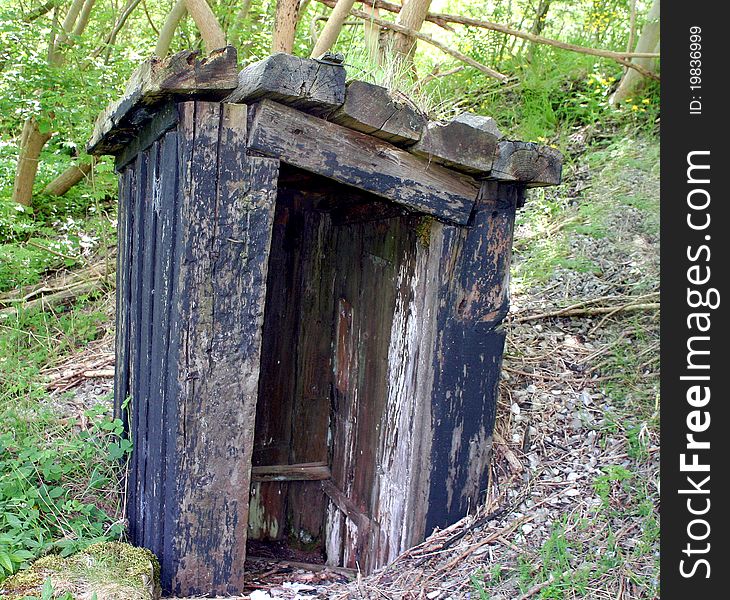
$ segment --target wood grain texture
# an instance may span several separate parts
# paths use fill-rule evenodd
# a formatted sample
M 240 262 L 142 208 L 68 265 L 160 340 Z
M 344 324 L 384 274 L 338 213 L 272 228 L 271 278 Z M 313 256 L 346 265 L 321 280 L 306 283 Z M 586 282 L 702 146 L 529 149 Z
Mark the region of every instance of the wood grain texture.
M 420 140 L 409 150 L 415 154 L 451 168 L 468 173 L 482 176 L 488 174 L 491 169 L 497 143 L 502 135 L 492 118 L 467 113 L 463 113 L 447 123 L 429 122 L 424 129 Z
M 511 141 L 500 141 L 497 146 L 494 161 L 489 178 L 502 181 L 522 183 L 529 187 L 560 185 L 563 159 L 559 151 L 550 147 L 529 142 Z
M 226 98 L 226 102 L 243 102 L 250 103 L 263 98 L 267 98 L 305 110 L 319 114 L 328 112 L 342 105 L 345 99 L 345 79 L 346 75 L 344 67 L 315 60 L 296 57 L 286 53 L 278 53 L 245 67 L 239 74 L 237 88 Z
M 405 101 L 399 100 L 384 87 L 356 80 L 348 83 L 344 105 L 328 116 L 328 120 L 354 130 L 374 136 L 400 146 L 411 145 L 418 141 L 427 122 L 426 116 Z
M 248 143 L 250 149 L 278 158 L 287 163 L 367 191 L 416 211 L 459 224 L 467 224 L 478 191 L 475 181 L 467 176 L 458 174 L 418 158 L 381 140 L 317 118 L 265 99 L 256 105 Z
M 314 463 L 305 463 L 286 465 L 279 465 L 257 466 L 253 467 L 251 476 L 253 481 L 261 482 L 266 481 L 323 481 L 331 478 L 331 472 L 326 462 L 318 462 Z
M 168 587 L 176 593 L 232 593 L 243 585 L 253 429 L 257 395 L 265 287 L 278 166 L 278 161 L 264 158 L 245 159 L 246 107 L 198 102 L 181 104 L 180 137 L 186 140 L 181 146 L 181 221 L 182 259 L 176 285 L 179 292 L 175 308 L 180 344 L 177 368 L 178 412 L 176 443 L 176 522 L 171 546 L 177 561 Z
M 128 81 L 123 95 L 107 107 L 97 118 L 92 135 L 87 145 L 87 152 L 97 155 L 117 153 L 135 137 L 137 128 L 152 117 L 160 103 L 173 96 L 193 96 L 209 98 L 221 98 L 237 86 L 236 50 L 231 46 L 211 52 L 207 58 L 199 58 L 199 52 L 186 50 L 166 58 L 152 57 L 138 67 Z
M 492 182 L 484 182 L 470 228 L 460 230 L 449 226 L 443 226 L 441 263 L 446 266 L 439 275 L 438 292 L 439 297 L 434 350 L 432 354 L 434 379 L 431 394 L 433 434 L 430 456 L 430 482 L 426 520 L 426 535 L 435 527 L 444 527 L 460 518 L 479 503 L 487 480 L 505 333 L 499 326 L 509 307 L 509 272 L 515 211 L 523 191 L 518 187 Z

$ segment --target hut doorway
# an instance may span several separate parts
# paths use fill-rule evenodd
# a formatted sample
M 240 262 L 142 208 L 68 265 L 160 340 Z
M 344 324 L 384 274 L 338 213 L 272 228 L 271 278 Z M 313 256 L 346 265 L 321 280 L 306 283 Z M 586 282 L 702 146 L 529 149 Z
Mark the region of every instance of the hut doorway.
M 249 555 L 264 550 L 260 544 L 268 542 L 304 562 L 327 562 L 332 565 L 364 569 L 375 560 L 377 543 L 374 494 L 382 454 L 378 449 L 382 418 L 387 418 L 388 388 L 388 356 L 397 302 L 408 304 L 409 289 L 399 275 L 413 269 L 419 228 L 423 219 L 369 194 L 283 164 L 280 171 L 269 262 L 252 467 L 252 483 L 249 516 Z

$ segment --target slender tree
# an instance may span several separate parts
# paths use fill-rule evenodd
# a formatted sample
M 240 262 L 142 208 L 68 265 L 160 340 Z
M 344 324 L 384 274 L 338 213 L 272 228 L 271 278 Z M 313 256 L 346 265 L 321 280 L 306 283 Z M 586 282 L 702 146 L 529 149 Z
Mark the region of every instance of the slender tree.
M 431 0 L 404 0 L 403 5 L 396 19 L 396 23 L 404 27 L 414 31 L 420 31 L 423 24 L 429 11 Z M 395 35 L 393 50 L 399 58 L 409 70 L 413 63 L 413 59 L 417 43 L 417 38 L 405 33 L 396 32 Z
M 331 49 L 334 45 L 342 29 L 343 25 L 356 0 L 337 0 L 332 12 L 317 40 L 311 53 L 311 57 L 317 58 Z
M 164 57 L 168 53 L 176 30 L 187 11 L 185 0 L 177 0 L 168 14 L 159 34 L 154 54 L 159 57 Z
M 217 18 L 206 0 L 185 0 L 186 7 L 188 12 L 196 24 L 201 34 L 204 43 L 208 52 L 226 46 L 226 36 Z
M 51 132 L 41 130 L 35 117 L 29 117 L 24 123 L 19 146 L 19 154 L 16 169 L 13 192 L 13 200 L 21 205 L 30 206 L 32 202 L 32 196 L 33 186 L 37 172 L 40 154 L 45 144 L 51 137 Z
M 299 0 L 277 0 L 276 5 L 272 41 L 272 52 L 280 52 L 291 53 L 293 48 L 298 20 L 300 5 Z
M 636 53 L 656 53 L 659 47 L 660 39 L 660 0 L 654 0 L 647 17 L 636 47 Z M 611 102 L 615 104 L 621 103 L 638 91 L 645 82 L 644 77 L 635 69 L 629 68 L 622 78 L 618 88 L 611 98 Z M 640 57 L 632 59 L 632 64 L 640 66 L 650 72 L 654 70 L 656 59 Z

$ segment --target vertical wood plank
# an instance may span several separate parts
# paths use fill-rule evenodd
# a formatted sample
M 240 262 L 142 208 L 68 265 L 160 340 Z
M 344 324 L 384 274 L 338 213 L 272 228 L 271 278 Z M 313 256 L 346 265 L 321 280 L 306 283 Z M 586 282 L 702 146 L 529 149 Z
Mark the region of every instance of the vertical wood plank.
M 138 454 L 137 464 L 138 478 L 138 491 L 136 499 L 138 512 L 139 542 L 148 548 L 151 544 L 150 535 L 151 526 L 156 508 L 150 501 L 150 476 L 154 478 L 154 464 L 148 473 L 148 464 L 151 460 L 150 451 L 155 452 L 156 440 L 149 437 L 149 406 L 155 401 L 151 398 L 150 381 L 152 362 L 151 350 L 152 340 L 152 328 L 155 317 L 153 313 L 153 301 L 155 293 L 154 280 L 155 257 L 157 249 L 157 215 L 154 209 L 154 196 L 159 173 L 158 156 L 159 144 L 156 140 L 151 147 L 143 153 L 147 162 L 146 179 L 144 183 L 144 201 L 141 207 L 144 225 L 143 238 L 140 289 L 140 319 L 139 365 L 139 386 L 137 396 L 138 417 L 136 450 Z
M 130 538 L 135 542 L 142 536 L 139 494 L 140 490 L 139 465 L 141 461 L 139 440 L 140 368 L 141 315 L 140 310 L 142 294 L 142 269 L 144 241 L 144 208 L 147 172 L 147 156 L 141 153 L 136 160 L 134 179 L 134 202 L 130 223 L 130 281 L 129 344 L 129 394 L 131 398 L 129 406 L 133 448 L 129 463 L 128 487 L 130 499 L 127 504 Z
M 505 333 L 498 327 L 509 309 L 509 273 L 515 212 L 522 190 L 516 187 L 492 182 L 484 182 L 469 228 L 463 231 L 445 225 L 443 231 L 442 263 L 453 266 L 442 272 L 434 360 L 434 381 L 432 399 L 433 435 L 431 457 L 431 477 L 426 524 L 426 535 L 435 527 L 443 527 L 457 520 L 478 504 L 486 487 Z
M 302 217 L 298 197 L 279 190 L 269 260 L 269 276 L 267 280 L 266 315 L 264 324 L 259 393 L 260 401 L 257 406 L 254 465 L 288 464 L 292 432 L 292 408 L 295 394 L 297 333 L 296 329 L 301 297 L 298 291 L 301 267 L 300 254 L 304 241 L 302 234 Z M 255 483 L 252 492 L 252 509 L 249 522 L 251 538 L 261 540 L 285 540 L 287 536 L 286 507 L 288 483 L 276 482 Z
M 302 266 L 298 287 L 301 297 L 299 313 L 296 372 L 297 381 L 294 395 L 292 443 L 289 459 L 290 464 L 324 461 L 328 462 L 328 440 L 332 378 L 332 338 L 333 280 L 332 265 L 326 255 L 331 242 L 331 218 L 325 213 L 305 211 L 303 227 Z M 289 485 L 288 504 L 288 519 L 292 537 L 302 544 L 310 546 L 322 541 L 325 504 L 325 499 L 318 482 L 294 482 Z
M 181 145 L 182 183 L 179 217 L 181 252 L 174 313 L 180 337 L 177 369 L 177 404 L 175 520 L 171 534 L 174 568 L 169 587 L 177 594 L 215 593 L 228 594 L 242 590 L 250 480 L 250 466 L 259 369 L 266 277 L 278 168 L 276 159 L 244 158 L 246 107 L 201 102 L 181 104 L 180 135 L 186 139 Z
M 146 544 L 158 557 L 163 551 L 165 501 L 166 439 L 163 435 L 168 416 L 166 408 L 168 403 L 167 384 L 169 365 L 168 349 L 170 341 L 170 314 L 172 299 L 172 278 L 174 270 L 172 262 L 175 244 L 175 217 L 178 167 L 177 162 L 177 134 L 169 131 L 160 141 L 159 164 L 151 206 L 156 216 L 156 237 L 158 250 L 155 256 L 154 279 L 153 317 L 151 343 L 150 399 L 147 435 L 150 441 L 148 464 L 149 505 L 152 516 L 148 521 L 150 525 Z
M 114 406 L 114 417 L 123 420 L 125 435 L 129 435 L 129 425 L 127 421 L 127 413 L 123 411 L 123 405 L 128 396 L 128 387 L 129 367 L 128 363 L 129 351 L 130 270 L 130 242 L 129 238 L 132 202 L 134 162 L 121 173 L 119 182 L 117 235 L 118 239 L 116 279 L 116 291 L 115 359 Z

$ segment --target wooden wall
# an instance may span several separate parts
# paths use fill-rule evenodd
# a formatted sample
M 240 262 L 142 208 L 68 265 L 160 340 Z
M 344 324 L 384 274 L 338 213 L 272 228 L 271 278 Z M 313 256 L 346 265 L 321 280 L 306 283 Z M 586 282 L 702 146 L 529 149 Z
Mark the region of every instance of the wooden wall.
M 116 411 L 127 413 L 134 448 L 129 469 L 127 514 L 132 542 L 151 548 L 161 558 L 163 587 L 168 592 L 230 593 L 240 590 L 243 583 L 254 415 L 256 406 L 265 285 L 279 161 L 246 156 L 246 106 L 188 102 L 176 105 L 177 121 L 168 132 L 142 131 L 138 139 L 149 139 L 151 143 L 121 167 L 120 183 Z M 218 145 L 226 147 L 226 154 L 218 161 Z
M 247 106 L 221 103 L 187 102 L 169 105 L 118 158 L 120 181 L 116 413 L 126 413 L 134 446 L 129 472 L 128 517 L 132 542 L 151 548 L 161 559 L 164 590 L 177 593 L 235 593 L 243 586 L 246 539 L 276 540 L 326 555 L 328 563 L 369 571 L 388 562 L 429 533 L 462 517 L 480 501 L 487 479 L 504 335 L 499 326 L 508 309 L 508 278 L 514 216 L 524 191 L 518 185 L 484 181 L 466 225 L 447 223 L 356 188 L 281 163 L 274 148 L 268 156 L 252 156 L 247 141 Z M 317 477 L 251 479 L 251 470 L 304 464 L 314 465 Z

